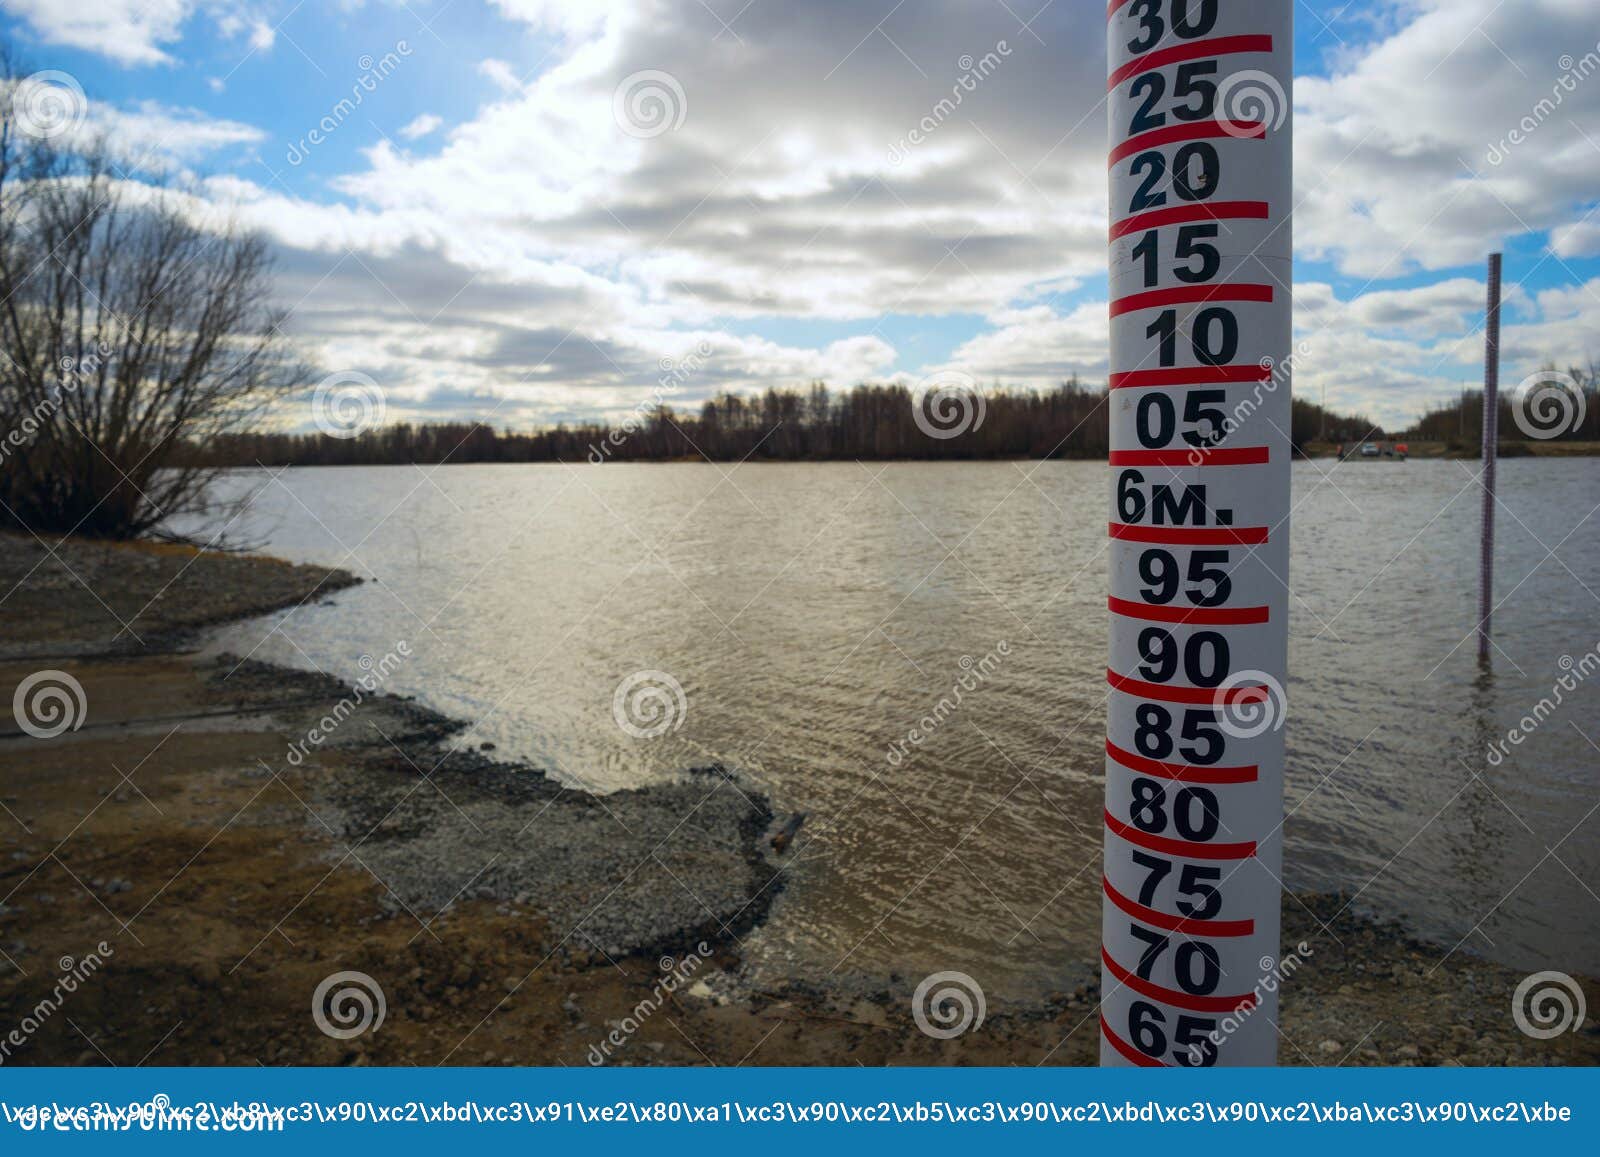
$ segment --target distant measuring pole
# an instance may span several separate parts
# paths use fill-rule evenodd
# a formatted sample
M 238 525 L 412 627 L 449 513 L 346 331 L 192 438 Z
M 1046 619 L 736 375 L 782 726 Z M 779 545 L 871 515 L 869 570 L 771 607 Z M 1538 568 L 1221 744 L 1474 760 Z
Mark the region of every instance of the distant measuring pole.
M 1485 336 L 1485 382 L 1482 412 L 1481 486 L 1482 492 L 1478 642 L 1478 657 L 1481 664 L 1490 663 L 1493 605 L 1492 601 L 1498 429 L 1498 400 L 1502 254 L 1493 252 L 1488 258 Z
M 1107 25 L 1110 127 L 1110 435 L 1112 478 L 1109 682 L 1103 891 L 1101 1062 L 1106 1065 L 1174 1066 L 1259 1065 L 1275 1063 L 1279 952 L 1290 492 L 1292 0 L 1109 0 Z

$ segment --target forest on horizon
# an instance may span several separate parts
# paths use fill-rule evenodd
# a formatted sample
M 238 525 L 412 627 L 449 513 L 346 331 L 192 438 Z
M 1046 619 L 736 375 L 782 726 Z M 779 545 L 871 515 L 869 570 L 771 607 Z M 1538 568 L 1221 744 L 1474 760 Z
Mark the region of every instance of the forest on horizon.
M 621 422 L 565 424 L 523 433 L 468 421 L 400 423 L 345 433 L 234 432 L 190 452 L 205 466 L 365 465 L 509 462 L 654 461 L 709 458 L 718 461 L 939 460 L 1105 458 L 1108 452 L 1107 391 L 1071 380 L 1045 392 L 997 390 L 978 395 L 917 398 L 905 385 L 862 385 L 840 392 L 816 382 L 805 391 L 771 388 L 758 395 L 722 394 L 685 413 L 658 403 Z M 1297 448 L 1313 440 L 1352 442 L 1385 436 L 1383 429 L 1364 417 L 1325 412 L 1313 402 L 1294 399 L 1291 438 Z

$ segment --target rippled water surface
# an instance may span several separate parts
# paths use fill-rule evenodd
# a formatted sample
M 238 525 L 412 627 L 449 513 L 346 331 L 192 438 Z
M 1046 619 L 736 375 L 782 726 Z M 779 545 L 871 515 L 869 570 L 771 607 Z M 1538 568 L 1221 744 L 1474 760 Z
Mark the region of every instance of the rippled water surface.
M 1090 972 L 1098 935 L 1108 472 L 1103 463 L 514 466 L 314 469 L 232 475 L 228 485 L 256 493 L 242 523 L 272 554 L 352 568 L 370 581 L 327 602 L 225 630 L 221 644 L 257 658 L 356 677 L 359 660 L 408 641 L 414 653 L 388 686 L 476 724 L 470 737 L 599 791 L 640 785 L 685 766 L 721 761 L 769 794 L 777 811 L 810 813 L 771 922 L 750 940 L 751 958 L 771 975 L 883 977 L 961 968 L 996 994 L 1026 997 Z M 1474 645 L 1479 497 L 1474 463 L 1299 463 L 1294 470 L 1287 884 L 1359 892 L 1357 903 L 1441 941 L 1525 967 L 1600 970 L 1600 670 L 1563 698 L 1496 767 L 1485 752 L 1554 688 L 1564 668 L 1600 643 L 1600 460 L 1508 460 L 1501 467 L 1495 671 L 1480 676 Z M 670 674 L 686 693 L 682 727 L 659 738 L 636 739 L 614 721 L 613 694 L 624 678 L 645 669 Z M 959 709 L 920 728 L 967 673 Z

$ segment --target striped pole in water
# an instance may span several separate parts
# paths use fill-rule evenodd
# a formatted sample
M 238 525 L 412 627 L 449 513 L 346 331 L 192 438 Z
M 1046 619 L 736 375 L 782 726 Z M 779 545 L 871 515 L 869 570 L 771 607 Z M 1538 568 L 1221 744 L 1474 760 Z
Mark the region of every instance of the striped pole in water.
M 1488 258 L 1485 375 L 1482 426 L 1482 503 L 1478 655 L 1480 663 L 1487 664 L 1490 659 L 1492 607 L 1492 592 L 1498 416 L 1499 346 L 1502 255 L 1494 252 Z

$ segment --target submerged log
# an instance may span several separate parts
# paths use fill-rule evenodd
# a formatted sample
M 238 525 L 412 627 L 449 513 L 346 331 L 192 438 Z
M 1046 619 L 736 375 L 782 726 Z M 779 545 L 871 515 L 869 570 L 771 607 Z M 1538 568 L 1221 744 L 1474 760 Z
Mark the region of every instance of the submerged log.
M 771 838 L 771 845 L 776 852 L 780 854 L 784 853 L 794 837 L 807 818 L 807 813 L 801 812 L 791 817 L 784 827 Z

